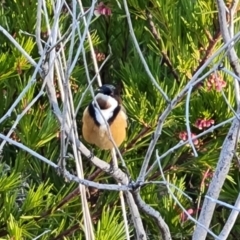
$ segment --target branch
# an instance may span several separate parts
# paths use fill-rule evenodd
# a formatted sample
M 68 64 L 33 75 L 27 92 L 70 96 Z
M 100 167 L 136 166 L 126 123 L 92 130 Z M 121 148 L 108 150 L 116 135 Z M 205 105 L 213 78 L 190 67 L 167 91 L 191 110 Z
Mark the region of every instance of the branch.
M 168 184 L 166 184 L 166 186 L 168 190 L 169 195 L 172 197 L 175 202 L 183 211 L 188 217 L 191 220 L 195 223 L 198 223 L 199 224 L 188 212 L 179 201 L 170 188 Z M 167 182 L 162 169 L 161 163 L 159 159 L 158 153 L 156 150 L 156 155 L 158 163 L 158 164 L 161 174 L 162 177 L 164 182 Z M 201 226 L 210 234 L 216 239 L 219 239 L 220 240 L 217 235 L 216 235 L 210 230 L 202 224 L 200 223 Z
M 127 192 L 124 192 L 126 199 L 128 203 L 131 214 L 131 215 L 134 225 L 137 236 L 136 237 L 137 240 L 145 240 L 147 239 L 146 234 L 144 230 L 144 229 L 141 217 L 139 213 L 138 207 L 137 206 L 135 202 L 131 192 L 129 191 L 125 191 Z
M 74 175 L 65 170 L 63 174 L 69 181 L 73 181 L 77 183 L 82 184 L 88 187 L 91 187 L 99 189 L 111 190 L 116 191 L 127 191 L 132 190 L 131 186 L 124 185 L 108 184 L 101 184 L 97 183 L 87 180 L 80 179 Z M 27 152 L 34 157 L 35 157 L 57 170 L 59 169 L 59 166 L 50 160 L 44 157 L 26 146 L 5 136 L 2 134 L 0 134 L 0 138 L 21 149 Z M 110 165 L 106 163 L 107 162 L 101 160 L 94 156 L 93 160 L 94 164 L 96 162 L 101 165 L 102 170 L 103 170 L 108 173 L 110 173 L 111 169 L 110 170 Z M 121 183 L 121 179 L 125 184 L 125 181 L 124 181 L 127 176 L 119 169 L 118 169 L 111 175 L 116 179 Z M 80 148 L 83 149 L 87 152 L 88 151 L 84 145 Z
M 212 132 L 220 127 L 232 122 L 235 118 L 236 117 L 232 117 L 218 124 L 211 127 L 205 131 L 199 134 L 192 138 L 192 140 L 195 140 L 207 134 Z M 185 140 L 187 141 L 181 141 L 176 145 L 173 147 L 169 149 L 164 153 L 160 156 L 159 155 L 159 160 L 163 159 L 169 154 L 175 151 L 181 147 L 187 144 L 189 144 L 189 139 Z M 148 170 L 146 174 L 146 177 L 153 171 L 157 164 L 157 162 L 156 160 Z M 236 116 L 239 118 L 240 118 L 240 116 Z
M 235 117 L 233 121 L 230 129 L 227 135 L 223 144 L 218 163 L 208 190 L 206 195 L 214 199 L 218 198 L 223 185 L 230 168 L 230 165 L 234 154 L 234 150 L 239 137 L 238 133 L 240 125 L 239 120 Z M 226 15 L 225 3 L 221 0 L 217 0 L 217 3 L 219 15 L 219 21 L 221 32 L 225 44 L 232 40 L 229 33 Z M 216 204 L 207 198 L 205 198 L 198 222 L 208 228 L 210 224 L 212 217 Z M 232 43 L 228 45 L 229 48 L 227 53 L 229 58 L 230 64 L 234 71 L 237 76 L 240 77 L 240 66 L 238 62 L 238 58 L 233 46 L 234 40 Z M 193 235 L 193 240 L 202 240 L 206 238 L 207 232 L 198 224 Z M 240 113 L 240 109 L 239 105 L 236 112 L 238 116 Z
M 146 72 L 148 75 L 153 84 L 159 91 L 162 95 L 166 101 L 166 102 L 170 102 L 170 101 L 167 95 L 162 89 L 157 82 L 152 74 L 144 57 L 142 53 L 135 35 L 133 28 L 129 11 L 128 7 L 127 0 L 123 0 L 124 7 L 125 9 L 126 15 L 131 36 L 135 47 L 141 60 Z
M 222 188 L 224 182 L 229 171 L 231 163 L 234 153 L 235 145 L 238 140 L 238 131 L 240 124 L 238 119 L 234 116 L 234 120 L 228 133 L 223 144 L 222 150 L 220 154 L 219 160 L 213 177 L 206 195 L 212 198 L 217 199 Z M 215 207 L 216 203 L 213 202 L 207 198 L 204 201 L 198 222 L 208 228 L 210 224 Z M 199 225 L 197 225 L 196 229 L 193 235 L 193 239 L 202 240 L 200 239 L 205 239 L 207 232 Z M 239 116 L 240 112 L 240 108 L 238 108 L 237 113 Z
M 135 191 L 133 194 L 137 205 L 143 212 L 152 217 L 156 222 L 159 229 L 160 229 L 163 240 L 170 240 L 172 239 L 168 225 L 166 223 L 162 217 L 159 212 L 154 209 L 149 205 L 144 202 L 140 196 L 140 195 L 139 191 Z
M 198 66 L 194 72 L 192 73 L 195 74 L 199 69 L 206 61 L 211 55 L 214 48 L 219 40 L 221 35 L 219 30 L 213 37 L 214 38 L 209 39 L 209 41 L 210 41 L 206 50 L 205 53 L 204 57 L 203 57 L 198 65 Z
M 228 29 L 228 25 L 226 17 L 225 2 L 224 4 L 223 0 L 217 0 L 218 11 L 219 15 L 219 21 L 221 32 L 224 42 L 225 43 L 229 42 L 231 39 L 231 37 Z M 228 57 L 230 62 L 230 64 L 234 71 L 237 76 L 240 76 L 240 66 L 238 61 L 238 57 L 232 43 L 229 47 Z M 234 44 L 234 41 L 233 42 Z
M 78 223 L 74 225 L 69 228 L 61 233 L 57 236 L 51 239 L 54 240 L 60 240 L 64 239 L 68 236 L 72 235 L 75 231 L 82 229 L 83 231 L 85 230 L 81 228 L 83 227 L 82 226 L 80 223 Z
M 51 83 L 52 82 L 47 80 L 47 90 L 50 103 L 53 109 L 53 111 L 60 125 L 65 129 L 67 137 L 69 137 L 70 141 L 76 145 L 78 149 L 79 150 L 87 157 L 91 155 L 90 151 L 81 143 L 79 141 L 72 133 L 71 128 L 71 124 L 64 123 L 64 127 L 63 124 L 63 117 L 56 98 L 56 93 L 53 84 Z M 133 199 L 130 192 L 126 192 L 126 199 L 127 197 L 128 204 L 137 234 L 137 239 L 141 240 L 139 239 L 145 240 L 146 236 L 141 219 L 139 212 Z M 105 168 L 103 165 L 101 160 L 96 158 L 97 157 L 94 157 L 89 160 L 94 164 L 94 165 L 113 176 L 115 180 L 123 185 L 128 185 L 129 181 L 128 176 L 121 171 L 120 169 L 115 169 L 112 174 L 112 171 L 110 174 L 111 169 L 110 165 L 105 162 L 104 161 Z M 91 82 L 89 76 L 87 76 L 88 81 L 90 86 Z M 88 75 L 88 68 L 86 66 L 86 74 Z M 81 39 L 81 35 L 79 31 L 79 36 Z M 48 79 L 49 75 L 45 77 Z M 82 51 L 85 52 L 83 47 Z M 82 55 L 85 56 L 85 54 Z
M 192 90 L 192 86 L 190 86 L 190 88 L 188 90 L 186 102 L 185 112 L 186 120 L 186 124 L 188 137 L 190 145 L 193 151 L 195 157 L 199 156 L 198 155 L 195 147 L 192 140 L 191 131 L 189 117 L 189 112 L 190 98 Z
M 0 27 L 0 32 L 2 32 L 10 41 L 23 55 L 30 63 L 31 64 L 35 67 L 37 67 L 37 64 L 33 59 L 22 47 L 7 31 L 1 26 Z
M 159 118 L 157 126 L 150 143 L 146 154 L 142 166 L 137 182 L 144 182 L 145 176 L 146 178 L 146 173 L 153 151 L 160 136 L 161 136 L 163 124 L 165 120 L 172 110 L 181 100 L 186 94 L 191 86 L 193 89 L 193 87 L 200 82 L 207 76 L 208 76 L 210 72 L 213 72 L 219 68 L 220 62 L 200 78 L 199 77 L 207 67 L 219 54 L 227 49 L 232 42 L 236 41 L 240 36 L 240 32 L 236 34 L 234 38 L 229 40 L 227 43 L 213 54 L 199 69 L 185 87 L 180 92 L 168 105 Z
M 229 234 L 232 229 L 233 228 L 238 216 L 239 216 L 240 208 L 240 194 L 239 194 L 234 206 L 227 204 L 221 201 L 215 200 L 211 198 L 209 198 L 210 200 L 229 208 L 232 209 L 231 213 L 228 218 L 226 223 L 223 228 L 220 234 L 219 233 L 219 238 L 222 240 L 226 240 L 229 235 Z M 206 197 L 208 197 L 207 195 Z

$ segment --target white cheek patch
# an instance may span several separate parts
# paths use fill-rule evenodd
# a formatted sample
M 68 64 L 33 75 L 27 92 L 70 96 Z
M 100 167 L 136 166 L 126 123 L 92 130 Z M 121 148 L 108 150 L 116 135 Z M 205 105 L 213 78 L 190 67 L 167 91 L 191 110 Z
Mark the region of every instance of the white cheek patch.
M 105 95 L 100 93 L 98 93 L 95 98 L 97 100 L 99 98 L 100 98 L 108 103 L 110 106 L 108 109 L 101 109 L 99 110 L 95 105 L 93 100 L 93 104 L 95 110 L 96 118 L 96 119 L 101 126 L 107 128 L 106 122 L 113 116 L 113 112 L 116 107 L 118 106 L 118 102 L 113 98 L 110 96 Z

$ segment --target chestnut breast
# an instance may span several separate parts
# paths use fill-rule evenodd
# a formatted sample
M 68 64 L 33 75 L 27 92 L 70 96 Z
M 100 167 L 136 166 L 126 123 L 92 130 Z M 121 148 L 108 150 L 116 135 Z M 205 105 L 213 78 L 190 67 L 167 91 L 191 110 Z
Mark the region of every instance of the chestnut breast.
M 112 149 L 114 147 L 110 139 L 108 132 L 107 126 L 104 124 L 96 124 L 96 119 L 95 119 L 90 115 L 89 106 L 85 109 L 85 110 L 83 114 L 83 122 L 82 131 L 84 139 L 88 142 L 92 144 L 94 144 L 100 148 L 106 150 Z M 124 140 L 126 136 L 127 121 L 127 117 L 124 110 L 122 106 L 120 106 L 120 112 L 119 110 L 117 114 L 109 123 L 109 129 L 112 135 L 112 137 L 116 145 L 116 146 L 120 146 L 121 144 Z M 107 103 L 106 103 L 99 101 L 98 103 L 101 108 L 106 108 L 108 107 Z

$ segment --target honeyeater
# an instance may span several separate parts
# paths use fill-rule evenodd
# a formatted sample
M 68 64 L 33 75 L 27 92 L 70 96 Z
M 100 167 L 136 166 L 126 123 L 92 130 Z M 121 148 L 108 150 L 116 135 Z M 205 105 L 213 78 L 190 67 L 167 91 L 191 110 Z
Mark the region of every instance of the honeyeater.
M 108 130 L 106 123 L 107 122 L 109 126 L 109 130 L 111 131 L 112 137 L 116 145 L 116 146 L 120 146 L 126 137 L 127 119 L 126 115 L 125 110 L 121 104 L 121 99 L 119 91 L 112 85 L 106 83 L 96 90 L 95 101 L 99 104 L 100 111 L 93 100 L 84 111 L 82 120 L 83 124 L 82 129 L 83 136 L 86 141 L 91 144 L 94 144 L 101 149 L 108 150 L 114 147 L 109 137 Z

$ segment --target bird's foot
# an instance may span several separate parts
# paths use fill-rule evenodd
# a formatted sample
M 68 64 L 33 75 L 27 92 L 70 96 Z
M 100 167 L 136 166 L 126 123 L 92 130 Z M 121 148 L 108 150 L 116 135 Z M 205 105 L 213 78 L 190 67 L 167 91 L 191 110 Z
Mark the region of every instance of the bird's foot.
M 109 171 L 110 173 L 114 173 L 118 168 L 119 167 L 115 165 L 117 164 L 113 164 L 115 163 L 111 160 L 110 162 L 110 166 Z

